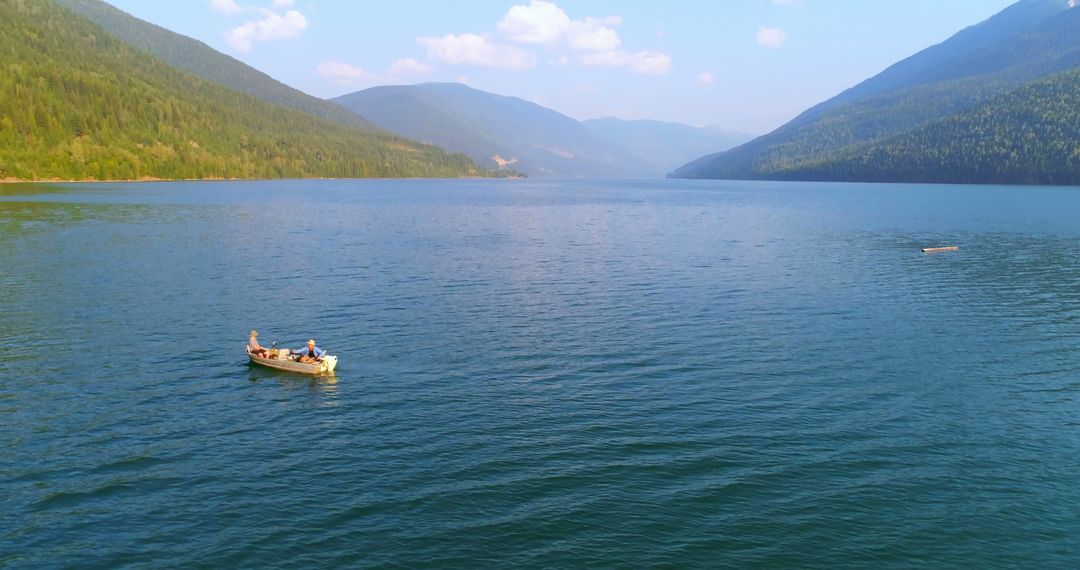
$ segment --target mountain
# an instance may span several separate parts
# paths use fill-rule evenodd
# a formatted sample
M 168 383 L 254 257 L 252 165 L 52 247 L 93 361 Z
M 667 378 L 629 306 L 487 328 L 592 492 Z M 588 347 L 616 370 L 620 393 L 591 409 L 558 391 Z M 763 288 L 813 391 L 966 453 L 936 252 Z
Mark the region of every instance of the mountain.
M 969 109 L 873 144 L 845 148 L 824 157 L 818 162 L 785 172 L 783 176 L 800 180 L 830 180 L 839 176 L 846 180 L 876 182 L 924 182 L 1080 185 L 1080 68 L 1032 82 Z
M 462 155 L 449 155 L 440 149 L 391 135 L 341 126 L 234 91 L 176 69 L 154 57 L 134 49 L 95 24 L 49 0 L 0 0 L 0 94 L 0 179 L 96 179 L 183 178 L 464 176 L 479 174 L 474 164 Z
M 132 47 L 157 57 L 169 65 L 210 81 L 266 101 L 347 126 L 365 129 L 375 129 L 373 125 L 356 114 L 327 101 L 309 95 L 277 81 L 265 74 L 213 49 L 199 41 L 136 18 L 100 0 L 54 0 L 59 4 L 97 24 Z
M 625 148 L 660 175 L 706 153 L 728 149 L 751 140 L 753 135 L 725 130 L 717 127 L 695 127 L 683 124 L 650 120 L 625 120 L 609 117 L 582 121 L 584 125 L 611 143 Z
M 871 152 L 878 143 L 972 109 L 1031 82 L 1080 66 L 1080 10 L 1070 9 L 1067 0 L 1022 0 L 979 25 L 963 30 L 945 42 L 916 54 L 844 93 L 809 110 L 777 130 L 734 149 L 700 158 L 672 172 L 672 178 L 801 179 L 810 168 L 818 180 L 849 180 L 852 170 L 839 170 L 831 174 L 821 170 L 821 165 L 836 160 L 838 156 Z M 920 179 L 944 181 L 956 178 L 944 171 L 927 173 Z M 979 179 L 991 183 L 996 179 Z
M 1065 11 L 1069 6 L 1069 0 L 1023 0 L 1012 5 L 988 20 L 963 30 L 944 42 L 926 49 L 891 66 L 881 73 L 851 88 L 832 99 L 813 108 L 803 115 L 810 117 L 824 110 L 882 93 L 968 74 L 978 68 L 966 68 L 964 60 L 1006 39 L 1029 30 Z
M 452 151 L 465 154 L 484 167 L 514 169 L 532 176 L 586 177 L 591 176 L 619 177 L 661 175 L 661 171 L 651 170 L 628 151 L 606 140 L 576 120 L 522 99 L 492 94 L 459 84 L 447 83 L 426 83 L 417 85 L 376 87 L 341 96 L 332 100 L 390 131 L 407 137 L 432 143 Z

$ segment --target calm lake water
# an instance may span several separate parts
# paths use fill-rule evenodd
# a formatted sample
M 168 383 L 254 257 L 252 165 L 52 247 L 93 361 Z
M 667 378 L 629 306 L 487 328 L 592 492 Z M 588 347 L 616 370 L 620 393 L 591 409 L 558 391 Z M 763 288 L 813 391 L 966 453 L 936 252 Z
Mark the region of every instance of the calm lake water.
M 0 567 L 436 568 L 535 567 L 1027 567 L 1076 568 L 1080 561 L 1080 189 L 663 181 L 302 181 L 0 186 Z M 248 366 L 241 348 L 251 327 L 265 344 L 298 347 L 310 336 L 341 359 L 336 377 L 313 379 Z M 924 255 L 921 246 L 959 244 L 956 253 Z

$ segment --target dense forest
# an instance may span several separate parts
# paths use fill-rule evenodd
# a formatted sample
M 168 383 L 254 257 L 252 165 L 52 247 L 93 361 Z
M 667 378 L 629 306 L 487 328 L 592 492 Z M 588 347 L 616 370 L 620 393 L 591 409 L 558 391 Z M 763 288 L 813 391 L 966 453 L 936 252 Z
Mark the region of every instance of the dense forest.
M 215 83 L 276 104 L 347 126 L 365 129 L 378 129 L 362 117 L 335 104 L 309 95 L 279 82 L 257 70 L 196 40 L 134 17 L 100 0 L 55 0 L 61 5 L 89 19 L 130 46 L 153 55 L 169 65 Z
M 706 156 L 676 170 L 671 176 L 688 178 L 953 181 L 999 183 L 1047 179 L 1060 180 L 1061 167 L 1041 179 L 1030 174 L 1039 166 L 1038 152 L 1070 143 L 1069 139 L 1042 139 L 1068 134 L 1070 113 L 1049 119 L 1061 124 L 1032 124 L 1041 131 L 1036 139 L 1017 139 L 1013 144 L 1027 144 L 1028 151 L 1015 150 L 1009 160 L 990 169 L 982 164 L 1000 159 L 995 153 L 1003 141 L 977 138 L 981 135 L 1002 137 L 1022 132 L 1022 111 L 1007 106 L 1029 102 L 1021 95 L 1027 87 L 1043 90 L 1042 79 L 1080 67 L 1080 9 L 1070 9 L 1062 0 L 1037 0 L 1013 5 L 1000 14 L 902 62 L 833 99 L 816 106 L 775 131 L 728 152 Z M 874 174 L 874 163 L 855 164 L 871 155 L 894 161 Z M 995 125 L 973 119 L 980 111 L 993 108 Z M 927 144 L 930 148 L 908 148 L 902 160 L 898 145 Z M 899 169 L 899 163 L 918 164 L 919 171 Z M 961 125 L 983 129 L 962 134 Z M 937 156 L 946 161 L 937 166 L 929 157 Z M 970 144 L 972 149 L 960 151 L 959 144 Z M 973 148 L 987 154 L 975 157 Z M 1003 97 L 1018 89 L 1017 97 Z
M 458 177 L 484 174 L 468 158 L 392 135 L 341 126 L 240 93 L 176 69 L 143 52 L 130 47 L 95 24 L 48 0 L 0 0 L 0 179 L 71 179 L 351 177 Z
M 820 159 L 774 172 L 775 177 L 783 179 L 877 181 L 1080 185 L 1080 69 L 1031 83 L 968 110 L 931 123 L 918 129 L 872 144 L 864 144 L 837 150 Z

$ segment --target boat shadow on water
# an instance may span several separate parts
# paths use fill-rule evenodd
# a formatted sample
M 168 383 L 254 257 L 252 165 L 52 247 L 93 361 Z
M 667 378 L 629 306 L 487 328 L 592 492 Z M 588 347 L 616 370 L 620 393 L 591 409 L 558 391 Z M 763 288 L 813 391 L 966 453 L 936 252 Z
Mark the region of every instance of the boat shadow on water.
M 271 380 L 288 389 L 296 389 L 304 387 L 326 393 L 336 393 L 338 378 L 334 373 L 315 375 L 308 375 L 269 368 L 247 361 L 246 365 L 249 372 L 249 381 L 253 383 L 259 383 Z

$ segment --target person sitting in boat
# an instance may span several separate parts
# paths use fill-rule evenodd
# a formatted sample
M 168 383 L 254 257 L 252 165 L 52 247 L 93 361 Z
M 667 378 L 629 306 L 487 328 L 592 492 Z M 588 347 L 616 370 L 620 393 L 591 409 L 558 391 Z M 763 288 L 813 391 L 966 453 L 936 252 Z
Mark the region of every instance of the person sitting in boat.
M 265 357 L 269 357 L 267 350 L 259 344 L 257 340 L 258 332 L 255 330 L 251 330 L 249 335 L 248 348 L 249 352 L 257 356 Z
M 305 348 L 297 351 L 292 351 L 292 354 L 299 356 L 299 362 L 304 363 L 313 363 L 319 361 L 326 353 L 326 351 L 317 347 L 313 339 L 309 339 Z

